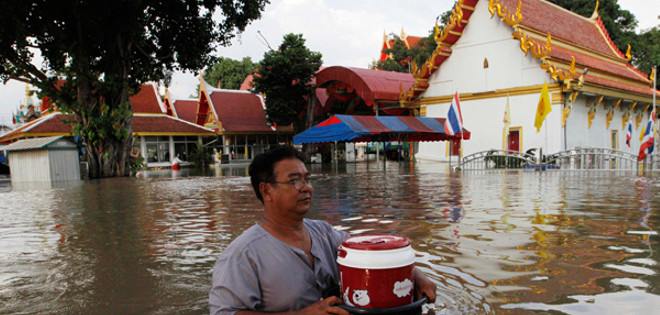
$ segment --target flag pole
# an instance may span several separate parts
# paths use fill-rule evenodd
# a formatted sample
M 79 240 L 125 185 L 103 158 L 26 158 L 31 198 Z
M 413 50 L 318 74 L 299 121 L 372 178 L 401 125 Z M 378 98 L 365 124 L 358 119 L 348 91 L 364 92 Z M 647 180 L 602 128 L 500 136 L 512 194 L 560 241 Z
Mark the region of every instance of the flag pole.
M 652 72 L 653 76 L 652 81 L 653 97 L 652 114 L 655 114 L 656 96 L 656 81 L 657 75 L 656 70 L 657 72 L 657 66 L 654 66 Z M 653 130 L 654 144 L 653 146 L 655 147 L 658 140 L 656 132 L 657 128 L 656 121 L 656 116 L 652 117 L 654 124 Z M 651 154 L 651 176 L 652 178 L 653 164 L 653 154 Z
M 453 171 L 451 166 L 452 152 L 453 154 L 452 146 L 453 141 L 451 138 L 449 141 L 449 151 L 448 155 L 449 159 L 449 171 L 451 172 Z

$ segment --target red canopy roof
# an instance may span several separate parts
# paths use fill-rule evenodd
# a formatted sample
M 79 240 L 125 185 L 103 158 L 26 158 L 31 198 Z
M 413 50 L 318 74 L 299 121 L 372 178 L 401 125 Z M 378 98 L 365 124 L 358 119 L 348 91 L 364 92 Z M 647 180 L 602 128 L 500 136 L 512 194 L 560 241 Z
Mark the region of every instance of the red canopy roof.
M 316 82 L 318 87 L 327 87 L 330 83 L 339 81 L 345 83 L 356 90 L 357 94 L 370 106 L 370 102 L 383 100 L 387 101 L 398 102 L 400 93 L 400 88 L 407 90 L 413 85 L 414 81 L 412 74 L 387 71 L 334 66 L 325 68 L 317 73 Z

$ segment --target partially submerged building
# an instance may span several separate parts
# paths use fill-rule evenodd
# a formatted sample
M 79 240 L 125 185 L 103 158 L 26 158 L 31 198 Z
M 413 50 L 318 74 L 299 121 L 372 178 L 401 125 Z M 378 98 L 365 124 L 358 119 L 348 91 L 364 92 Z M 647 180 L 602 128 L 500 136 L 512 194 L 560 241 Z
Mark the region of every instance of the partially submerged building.
M 544 0 L 459 0 L 449 21 L 443 30 L 437 29 L 436 36 L 437 47 L 427 62 L 415 68 L 414 74 L 415 84 L 401 92 L 401 102 L 407 108 L 418 110 L 421 116 L 445 117 L 454 94 L 459 93 L 464 124 L 472 133 L 472 140 L 463 144 L 463 150 L 449 151 L 449 143 L 421 143 L 416 158 L 445 161 L 452 155 L 466 155 L 490 149 L 506 149 L 523 152 L 531 148 L 543 148 L 543 152 L 552 153 L 577 147 L 592 147 L 615 148 L 636 153 L 640 145 L 639 136 L 651 110 L 653 90 L 648 75 L 637 70 L 630 63 L 629 53 L 622 52 L 613 43 L 604 27 L 596 9 L 591 17 L 583 17 Z M 538 133 L 534 123 L 543 83 L 548 84 L 552 109 Z M 624 125 L 633 118 L 633 140 L 631 148 L 625 147 Z M 511 123 L 507 133 L 504 132 L 504 115 L 507 104 L 510 108 Z M 460 147 L 460 141 L 453 146 Z
M 293 130 L 290 126 L 278 128 L 274 125 L 268 123 L 265 112 L 265 103 L 262 96 L 248 91 L 215 88 L 210 85 L 200 75 L 200 95 L 194 123 L 215 131 L 222 140 L 214 147 L 221 156 L 220 159 L 223 163 L 232 160 L 250 160 L 256 155 L 266 150 L 269 146 L 281 143 L 290 143 L 293 135 Z
M 139 92 L 135 95 L 130 97 L 134 112 L 132 123 L 132 131 L 135 138 L 134 147 L 144 157 L 148 167 L 166 167 L 171 166 L 172 160 L 178 156 L 180 160 L 187 161 L 188 157 L 198 142 L 215 139 L 215 131 L 178 118 L 172 115 L 167 115 L 165 107 L 158 94 L 155 83 L 143 84 Z M 55 108 L 43 111 L 40 118 L 22 125 L 18 128 L 0 137 L 0 142 L 6 142 L 32 138 L 58 136 L 74 138 L 67 120 L 72 120 L 73 116 L 63 114 Z M 53 105 L 45 105 L 46 110 Z M 44 100 L 45 104 L 49 100 Z
M 3 150 L 9 153 L 9 166 L 11 170 L 11 178 L 12 184 L 27 182 L 43 182 L 72 181 L 81 179 L 79 161 L 78 146 L 73 142 L 62 136 L 51 136 L 20 140 L 4 147 Z

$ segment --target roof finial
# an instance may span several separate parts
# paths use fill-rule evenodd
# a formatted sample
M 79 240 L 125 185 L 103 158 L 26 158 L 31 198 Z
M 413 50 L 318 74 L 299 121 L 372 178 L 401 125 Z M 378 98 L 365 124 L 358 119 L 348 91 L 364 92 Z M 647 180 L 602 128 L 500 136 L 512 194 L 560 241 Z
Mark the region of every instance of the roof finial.
M 632 58 L 631 53 L 631 46 L 629 43 L 628 46 L 626 54 L 625 53 L 626 59 L 629 63 L 630 62 Z
M 591 17 L 591 19 L 596 19 L 598 16 L 599 0 L 596 0 L 596 6 L 593 13 Z
M 401 31 L 401 38 L 402 40 L 406 38 L 404 31 L 404 29 L 402 26 Z

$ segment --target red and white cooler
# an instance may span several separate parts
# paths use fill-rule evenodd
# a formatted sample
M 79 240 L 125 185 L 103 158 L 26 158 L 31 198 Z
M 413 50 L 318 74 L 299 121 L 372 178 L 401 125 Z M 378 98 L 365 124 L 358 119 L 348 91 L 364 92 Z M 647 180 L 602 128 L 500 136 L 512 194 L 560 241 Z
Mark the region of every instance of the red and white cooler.
M 338 256 L 337 261 L 339 265 L 341 294 L 345 305 L 361 308 L 389 308 L 407 305 L 413 302 L 413 292 L 414 284 L 413 271 L 415 259 L 415 254 L 410 245 L 410 241 L 406 237 L 395 235 L 365 235 L 346 238 L 338 248 Z

